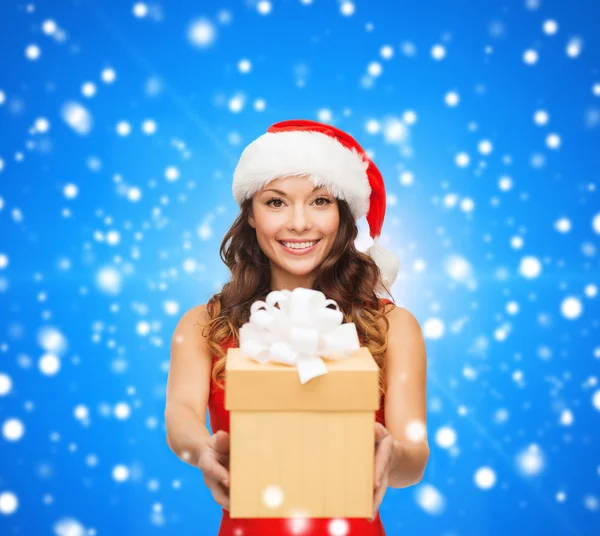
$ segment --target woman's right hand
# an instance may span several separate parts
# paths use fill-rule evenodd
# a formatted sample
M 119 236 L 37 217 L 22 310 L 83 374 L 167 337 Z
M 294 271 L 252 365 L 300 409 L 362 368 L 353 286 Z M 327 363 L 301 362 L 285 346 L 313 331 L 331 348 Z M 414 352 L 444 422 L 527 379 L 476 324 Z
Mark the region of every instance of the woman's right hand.
M 207 439 L 200 453 L 198 461 L 198 466 L 202 471 L 205 483 L 211 491 L 216 502 L 224 508 L 229 511 L 230 507 L 229 490 L 229 434 L 223 430 L 219 430 Z

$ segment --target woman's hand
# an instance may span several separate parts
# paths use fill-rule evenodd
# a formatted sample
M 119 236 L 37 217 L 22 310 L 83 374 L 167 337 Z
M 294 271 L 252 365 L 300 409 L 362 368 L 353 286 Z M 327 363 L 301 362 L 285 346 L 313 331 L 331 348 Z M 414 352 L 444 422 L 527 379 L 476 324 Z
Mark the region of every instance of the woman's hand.
M 374 519 L 388 487 L 389 475 L 393 453 L 394 441 L 393 437 L 381 423 L 375 422 L 375 452 L 374 475 L 374 506 L 372 519 Z
M 230 506 L 229 497 L 229 434 L 223 430 L 219 430 L 208 438 L 200 453 L 198 461 L 198 466 L 202 471 L 205 483 L 211 491 L 216 502 L 224 508 L 229 511 Z

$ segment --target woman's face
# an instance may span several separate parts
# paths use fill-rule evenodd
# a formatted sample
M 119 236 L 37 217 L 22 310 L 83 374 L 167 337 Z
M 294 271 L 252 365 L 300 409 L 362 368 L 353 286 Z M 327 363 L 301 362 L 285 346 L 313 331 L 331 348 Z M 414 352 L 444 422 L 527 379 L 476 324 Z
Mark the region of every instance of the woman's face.
M 278 286 L 294 286 L 294 282 L 288 276 L 297 276 L 304 286 L 310 286 L 310 277 L 331 250 L 339 227 L 339 213 L 337 200 L 325 187 L 315 188 L 307 176 L 275 179 L 254 195 L 252 202 L 252 213 L 247 221 L 256 230 L 257 240 L 262 250 L 271 261 L 272 275 Z M 289 242 L 296 242 L 295 246 L 303 249 L 290 249 Z

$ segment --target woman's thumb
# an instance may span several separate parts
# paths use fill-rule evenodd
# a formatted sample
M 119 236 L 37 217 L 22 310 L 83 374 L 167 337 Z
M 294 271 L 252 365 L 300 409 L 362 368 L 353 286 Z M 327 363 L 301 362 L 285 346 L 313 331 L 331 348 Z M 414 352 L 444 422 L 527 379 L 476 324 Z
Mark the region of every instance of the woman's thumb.
M 229 452 L 229 437 L 226 432 L 222 430 L 218 430 L 215 434 L 215 448 L 217 452 L 224 453 Z
M 375 425 L 375 439 L 377 443 L 381 441 L 384 437 L 388 435 L 388 433 L 385 427 L 378 422 L 376 422 Z

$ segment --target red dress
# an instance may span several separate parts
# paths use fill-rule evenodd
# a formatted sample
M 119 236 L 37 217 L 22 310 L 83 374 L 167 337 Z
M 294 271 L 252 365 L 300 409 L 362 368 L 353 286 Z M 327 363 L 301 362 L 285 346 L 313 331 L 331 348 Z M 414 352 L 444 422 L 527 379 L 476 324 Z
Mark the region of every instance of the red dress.
M 365 518 L 334 518 L 319 518 L 296 520 L 284 518 L 250 518 L 230 519 L 229 511 L 223 508 L 223 513 L 219 531 L 217 536 L 311 536 L 330 536 L 334 534 L 344 534 L 348 536 L 386 536 L 378 511 L 372 522 Z M 223 430 L 229 434 L 229 413 L 224 406 L 224 390 L 220 388 L 211 379 L 211 387 L 208 406 L 212 433 Z M 376 421 L 385 426 L 384 403 L 384 398 L 382 395 L 379 410 L 375 412 Z M 232 347 L 238 347 L 238 341 L 234 341 L 224 344 L 224 349 Z M 391 303 L 389 299 L 381 298 L 384 303 Z M 217 356 L 213 356 L 213 366 L 217 360 Z M 331 521 L 335 523 L 329 529 Z

